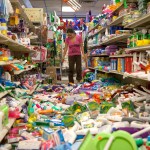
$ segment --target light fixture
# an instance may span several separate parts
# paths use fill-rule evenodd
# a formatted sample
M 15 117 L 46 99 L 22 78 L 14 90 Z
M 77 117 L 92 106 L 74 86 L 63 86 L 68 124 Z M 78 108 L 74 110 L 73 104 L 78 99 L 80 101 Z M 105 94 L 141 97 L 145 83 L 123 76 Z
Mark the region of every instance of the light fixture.
M 62 0 L 69 5 L 74 11 L 78 11 L 81 7 L 81 5 L 75 0 Z
M 69 6 L 62 6 L 62 12 L 74 12 L 76 11 Z

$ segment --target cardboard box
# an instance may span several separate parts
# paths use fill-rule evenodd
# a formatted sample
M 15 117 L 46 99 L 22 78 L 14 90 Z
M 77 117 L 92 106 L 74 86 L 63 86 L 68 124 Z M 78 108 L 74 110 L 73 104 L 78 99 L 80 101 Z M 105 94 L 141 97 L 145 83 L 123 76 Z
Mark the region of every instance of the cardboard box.
M 56 77 L 52 77 L 52 76 L 48 78 L 44 81 L 44 84 L 56 84 L 57 82 L 57 78 Z
M 60 67 L 58 67 L 50 66 L 46 68 L 46 74 L 47 76 L 48 74 L 49 78 L 52 78 L 52 83 L 56 83 L 58 82 L 56 81 L 61 79 L 61 74 Z
M 57 82 L 57 74 L 50 74 L 49 76 L 51 77 L 48 77 L 52 79 L 52 84 L 58 83 Z
M 57 68 L 53 67 L 50 66 L 46 68 L 46 74 L 48 75 L 52 74 L 56 74 L 56 69 Z
M 35 23 L 39 23 L 43 24 L 43 11 L 44 13 L 43 8 L 25 8 L 24 10 L 28 17 L 30 21 Z

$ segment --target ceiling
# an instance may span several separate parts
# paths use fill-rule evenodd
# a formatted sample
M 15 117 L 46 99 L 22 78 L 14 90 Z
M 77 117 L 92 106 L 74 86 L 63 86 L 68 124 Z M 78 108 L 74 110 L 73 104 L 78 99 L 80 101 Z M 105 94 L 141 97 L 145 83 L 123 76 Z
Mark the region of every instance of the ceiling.
M 82 7 L 81 8 L 78 12 L 73 12 L 65 13 L 67 12 L 62 12 L 62 17 L 70 18 L 74 16 L 75 14 L 78 17 L 85 17 L 87 12 L 89 12 L 90 9 L 92 11 L 92 15 L 98 15 L 100 13 L 104 3 L 107 4 L 109 4 L 110 0 L 97 0 L 97 2 L 87 3 L 81 3 Z M 61 0 L 30 0 L 32 7 L 35 8 L 44 8 L 45 12 L 51 13 L 50 12 L 55 10 L 57 13 L 57 15 L 61 16 Z M 64 6 L 67 4 L 63 3 L 63 7 Z M 29 0 L 25 0 L 28 1 L 29 1 Z M 75 0 L 78 1 L 80 0 Z

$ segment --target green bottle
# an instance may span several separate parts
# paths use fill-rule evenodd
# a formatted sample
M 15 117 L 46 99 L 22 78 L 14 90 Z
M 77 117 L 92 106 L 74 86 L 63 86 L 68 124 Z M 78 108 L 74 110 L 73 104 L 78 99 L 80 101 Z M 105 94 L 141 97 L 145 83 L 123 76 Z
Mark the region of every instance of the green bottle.
M 118 3 L 120 3 L 120 0 L 115 0 L 116 5 Z

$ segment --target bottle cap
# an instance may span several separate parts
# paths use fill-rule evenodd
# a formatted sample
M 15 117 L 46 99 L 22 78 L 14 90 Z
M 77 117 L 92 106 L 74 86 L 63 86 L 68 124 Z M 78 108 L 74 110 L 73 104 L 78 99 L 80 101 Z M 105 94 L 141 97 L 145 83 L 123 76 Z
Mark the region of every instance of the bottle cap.
M 150 136 L 148 136 L 147 139 L 148 142 L 150 142 Z
M 142 146 L 144 144 L 143 139 L 140 138 L 135 140 L 138 147 Z

